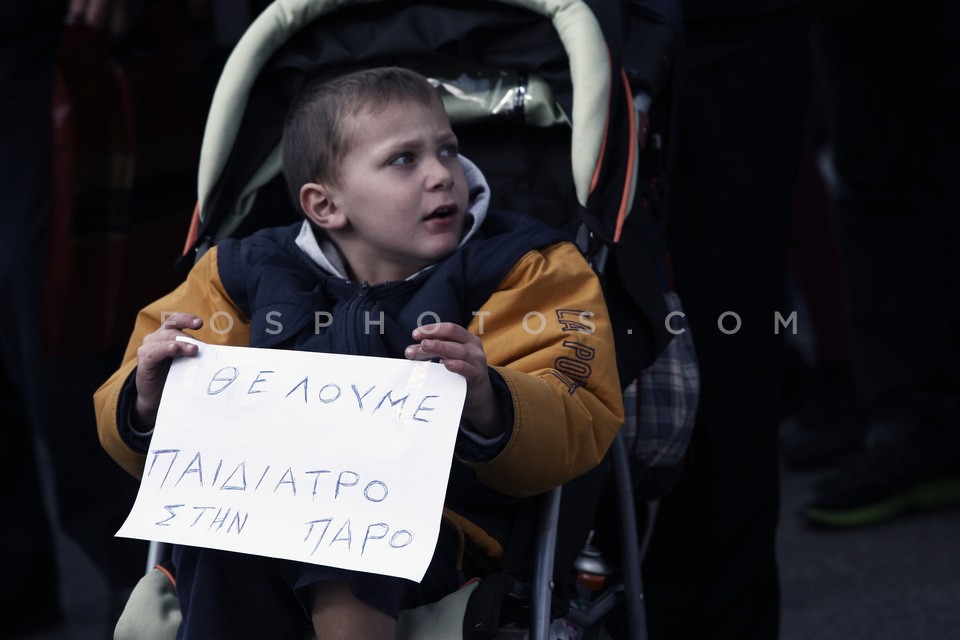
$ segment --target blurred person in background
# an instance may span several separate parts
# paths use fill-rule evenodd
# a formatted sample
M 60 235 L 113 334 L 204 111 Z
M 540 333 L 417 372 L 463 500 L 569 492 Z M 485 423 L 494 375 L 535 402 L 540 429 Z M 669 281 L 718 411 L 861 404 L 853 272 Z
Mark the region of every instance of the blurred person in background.
M 952 0 L 858 2 L 818 3 L 812 45 L 837 184 L 834 195 L 838 216 L 849 314 L 853 375 L 866 416 L 866 439 L 817 484 L 803 514 L 811 524 L 834 528 L 853 527 L 876 523 L 915 510 L 960 502 L 960 118 L 960 5 Z

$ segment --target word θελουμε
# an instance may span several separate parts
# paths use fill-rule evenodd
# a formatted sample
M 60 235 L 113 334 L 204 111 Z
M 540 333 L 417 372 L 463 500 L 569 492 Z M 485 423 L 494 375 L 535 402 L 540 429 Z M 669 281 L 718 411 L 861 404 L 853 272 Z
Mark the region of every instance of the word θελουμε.
M 417 422 L 430 422 L 428 415 L 437 408 L 430 402 L 440 397 L 435 394 L 422 394 L 411 403 L 409 393 L 401 395 L 394 389 L 377 389 L 376 384 L 364 389 L 355 384 L 349 384 L 349 389 L 345 390 L 346 385 L 332 382 L 319 383 L 311 380 L 310 376 L 298 377 L 295 382 L 279 385 L 270 379 L 275 370 L 259 370 L 251 377 L 249 385 L 241 384 L 234 386 L 242 377 L 241 371 L 235 366 L 225 366 L 217 370 L 208 382 L 206 392 L 209 396 L 218 395 L 232 389 L 244 395 L 269 394 L 280 394 L 286 399 L 301 399 L 304 404 L 314 401 L 327 405 L 340 402 L 356 403 L 357 411 L 375 414 L 383 408 L 394 408 L 401 416 L 405 410 L 410 412 L 410 419 Z

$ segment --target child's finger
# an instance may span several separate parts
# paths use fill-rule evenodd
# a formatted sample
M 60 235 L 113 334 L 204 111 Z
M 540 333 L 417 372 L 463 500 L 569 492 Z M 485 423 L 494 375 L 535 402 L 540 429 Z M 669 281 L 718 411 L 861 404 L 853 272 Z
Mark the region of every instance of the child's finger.
M 178 337 L 190 337 L 189 335 L 178 329 L 158 329 L 157 331 L 144 337 L 143 345 L 156 345 L 176 342 Z
M 425 339 L 418 345 L 412 345 L 418 347 L 418 352 L 423 354 L 427 358 L 439 358 L 445 360 L 478 360 L 483 358 L 482 352 L 477 349 L 471 349 L 470 346 L 459 342 L 433 339 Z
M 198 317 L 194 315 L 186 313 L 175 313 L 164 317 L 161 325 L 158 329 L 144 337 L 143 345 L 158 343 L 162 343 L 175 340 L 179 336 L 188 337 L 182 330 L 189 329 L 198 329 L 203 326 L 203 321 Z
M 475 337 L 463 327 L 454 323 L 448 322 L 441 322 L 424 325 L 415 329 L 412 334 L 413 339 L 419 341 L 430 339 L 447 340 L 461 342 L 467 341 Z
M 447 370 L 461 375 L 467 380 L 469 385 L 471 380 L 479 379 L 479 369 L 475 364 L 462 360 L 451 360 L 445 359 L 442 363 Z
M 169 314 L 164 319 L 162 325 L 162 329 L 198 329 L 202 327 L 203 323 L 202 319 L 195 315 L 189 313 L 179 312 Z
M 439 361 L 451 356 L 444 355 L 444 353 L 436 348 L 430 349 L 425 348 L 422 343 L 418 344 L 410 345 L 405 349 L 404 354 L 407 359 L 418 361 Z
M 413 344 L 405 348 L 404 355 L 407 359 L 418 361 L 429 360 L 434 358 L 434 356 L 428 354 L 423 350 L 419 344 Z
M 138 349 L 138 366 L 150 368 L 155 367 L 169 359 L 181 356 L 193 356 L 198 354 L 199 350 L 195 344 L 174 340 L 166 340 L 145 344 Z
M 421 342 L 421 348 L 426 352 L 445 359 L 468 360 L 477 360 L 483 358 L 482 350 L 471 348 L 473 345 L 452 341 L 437 340 L 429 339 Z

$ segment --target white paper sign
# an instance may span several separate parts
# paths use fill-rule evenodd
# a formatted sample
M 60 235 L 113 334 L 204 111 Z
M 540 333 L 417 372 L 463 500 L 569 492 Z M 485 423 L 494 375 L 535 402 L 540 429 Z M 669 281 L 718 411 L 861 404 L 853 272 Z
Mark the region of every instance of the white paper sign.
M 453 450 L 465 395 L 465 380 L 438 364 L 391 359 L 200 344 L 199 356 L 176 359 L 168 375 L 137 499 L 118 536 L 221 549 L 421 580 L 435 549 Z

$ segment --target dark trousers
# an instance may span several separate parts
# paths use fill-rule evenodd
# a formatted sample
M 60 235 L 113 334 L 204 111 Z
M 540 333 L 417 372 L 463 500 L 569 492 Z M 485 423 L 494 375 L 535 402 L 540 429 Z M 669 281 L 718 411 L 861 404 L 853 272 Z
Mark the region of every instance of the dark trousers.
M 838 206 L 850 304 L 854 370 L 864 401 L 877 418 L 917 416 L 932 427 L 928 449 L 939 449 L 944 442 L 960 448 L 960 120 L 960 41 L 960 6 L 950 0 L 939 0 L 916 5 L 905 2 L 886 2 L 847 12 L 838 10 L 818 16 L 813 39 L 816 66 L 823 89 L 823 104 L 840 184 Z
M 0 270 L 0 296 L 5 306 L 0 318 L 0 425 L 3 436 L 0 452 L 0 506 L 3 524 L 0 534 L 0 571 L 4 577 L 0 591 L 0 618 L 16 629 L 26 608 L 57 605 L 56 557 L 53 546 L 51 524 L 45 508 L 44 491 L 34 446 L 39 436 L 37 402 L 41 326 L 43 232 L 49 206 L 50 176 L 51 99 L 53 83 L 53 68 L 59 29 L 55 27 L 16 33 L 0 33 L 0 151 Z
M 810 97 L 809 53 L 804 28 L 771 36 L 713 48 L 717 55 L 704 54 L 708 44 L 688 29 L 688 65 L 681 74 L 680 131 L 668 226 L 676 286 L 686 309 L 701 366 L 701 394 L 697 422 L 683 473 L 674 489 L 664 498 L 644 569 L 650 635 L 653 640 L 699 638 L 703 640 L 773 638 L 778 636 L 779 588 L 775 541 L 778 516 L 777 373 L 784 331 L 775 332 L 776 311 L 787 317 L 786 288 L 788 222 Z M 726 312 L 739 316 L 740 330 L 727 336 L 717 325 Z M 722 319 L 725 331 L 736 329 L 737 318 L 729 314 Z
M 460 552 L 458 536 L 451 527 L 442 526 L 434 556 L 422 582 L 416 583 L 400 578 L 211 549 L 174 546 L 172 561 L 175 567 L 179 604 L 184 617 L 176 637 L 181 640 L 233 640 L 237 638 L 269 638 L 279 640 L 302 640 L 312 631 L 311 612 L 311 586 L 324 581 L 346 581 L 359 600 L 395 618 L 401 610 L 434 602 L 455 591 L 466 578 L 485 575 L 479 566 L 488 564 L 490 559 L 479 560 L 481 552 L 467 543 L 461 572 L 456 567 Z

